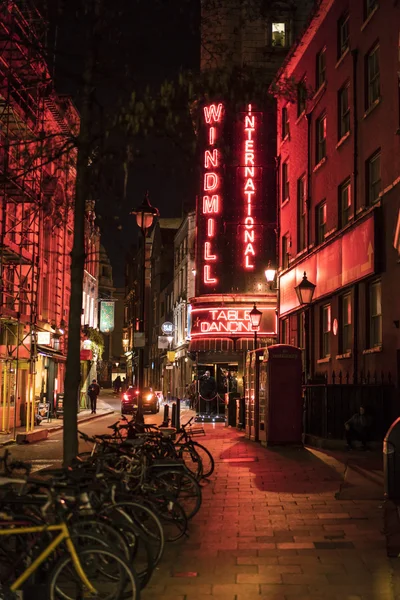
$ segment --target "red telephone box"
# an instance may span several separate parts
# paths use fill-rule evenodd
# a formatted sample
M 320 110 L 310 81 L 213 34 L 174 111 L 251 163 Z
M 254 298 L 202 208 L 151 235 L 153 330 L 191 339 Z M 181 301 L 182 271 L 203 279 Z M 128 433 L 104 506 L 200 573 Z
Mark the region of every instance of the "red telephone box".
M 303 401 L 302 396 L 302 367 L 301 350 L 293 346 L 281 344 L 277 344 L 248 353 L 246 375 L 246 436 L 265 445 L 294 444 L 302 444 Z

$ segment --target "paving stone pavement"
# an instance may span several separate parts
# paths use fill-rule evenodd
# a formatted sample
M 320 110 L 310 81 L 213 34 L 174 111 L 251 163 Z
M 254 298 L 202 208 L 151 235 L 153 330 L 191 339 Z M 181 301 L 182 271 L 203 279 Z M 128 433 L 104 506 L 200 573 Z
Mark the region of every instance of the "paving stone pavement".
M 209 482 L 204 483 L 202 508 L 191 522 L 189 537 L 174 544 L 167 545 L 164 556 L 150 583 L 142 595 L 143 600 L 297 600 L 400 600 L 400 561 L 387 559 L 383 526 L 382 500 L 374 495 L 369 500 L 364 488 L 342 498 L 339 492 L 347 465 L 328 453 L 304 448 L 264 448 L 246 439 L 241 432 L 219 425 L 206 425 L 207 436 L 198 440 L 207 446 L 215 456 L 216 468 Z

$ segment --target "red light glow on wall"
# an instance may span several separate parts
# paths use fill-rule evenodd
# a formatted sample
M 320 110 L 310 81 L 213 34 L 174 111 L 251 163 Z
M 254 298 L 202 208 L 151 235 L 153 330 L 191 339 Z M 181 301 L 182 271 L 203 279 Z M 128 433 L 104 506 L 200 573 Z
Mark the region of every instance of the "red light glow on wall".
M 216 219 L 221 210 L 221 202 L 220 191 L 221 185 L 219 169 L 220 169 L 220 155 L 218 149 L 211 147 L 215 145 L 218 135 L 218 131 L 216 124 L 221 123 L 223 114 L 223 105 L 221 103 L 209 105 L 204 107 L 204 117 L 206 126 L 208 126 L 207 137 L 208 146 L 204 152 L 204 167 L 202 209 L 202 216 L 205 221 L 207 241 L 204 242 L 203 257 L 203 282 L 208 285 L 217 283 L 217 279 L 213 270 L 213 264 L 217 263 L 216 242 Z

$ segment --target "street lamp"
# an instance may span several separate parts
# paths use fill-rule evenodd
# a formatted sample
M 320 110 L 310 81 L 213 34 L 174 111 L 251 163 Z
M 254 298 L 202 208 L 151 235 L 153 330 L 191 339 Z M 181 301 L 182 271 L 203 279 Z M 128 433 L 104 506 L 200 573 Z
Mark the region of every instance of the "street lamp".
M 150 203 L 148 190 L 145 194 L 142 204 L 130 213 L 135 215 L 137 224 L 141 231 L 143 243 L 142 248 L 142 264 L 140 298 L 139 329 L 143 334 L 144 342 L 145 340 L 145 280 L 146 258 L 146 235 L 149 228 L 153 225 L 154 219 L 159 216 L 159 212 L 157 208 L 153 207 Z M 143 415 L 142 394 L 144 386 L 144 347 L 140 345 L 138 357 L 139 361 L 138 368 L 138 387 L 141 393 L 139 393 L 137 418 L 138 422 L 144 422 Z
M 265 268 L 265 275 L 266 279 L 269 284 L 272 284 L 275 279 L 277 273 L 277 269 L 271 265 L 271 262 L 269 262 L 267 268 L 266 270 Z
M 257 348 L 257 333 L 259 329 L 261 321 L 262 315 L 263 313 L 257 309 L 256 304 L 255 302 L 252 310 L 251 310 L 249 314 L 252 328 L 254 332 L 254 350 L 258 349 Z
M 311 305 L 316 285 L 309 281 L 305 271 L 304 273 L 302 281 L 294 288 L 296 292 L 300 305 L 305 307 L 304 316 L 304 328 L 305 350 L 305 383 L 307 383 L 310 373 L 310 348 L 309 329 L 310 331 L 309 322 L 309 306 Z

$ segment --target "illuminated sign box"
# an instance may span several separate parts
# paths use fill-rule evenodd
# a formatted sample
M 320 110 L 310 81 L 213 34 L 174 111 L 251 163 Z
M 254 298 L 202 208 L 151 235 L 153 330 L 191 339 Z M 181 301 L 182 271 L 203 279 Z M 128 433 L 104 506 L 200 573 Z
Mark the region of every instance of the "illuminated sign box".
M 114 329 L 115 309 L 115 305 L 114 301 L 101 301 L 100 314 L 100 331 L 104 333 L 111 333 Z
M 231 306 L 200 307 L 192 309 L 192 319 L 191 338 L 216 336 L 223 337 L 252 337 L 254 334 L 250 319 L 251 305 L 245 306 Z M 272 336 L 276 335 L 276 314 L 275 307 L 258 305 L 259 310 L 263 313 L 260 326 L 258 333 L 259 336 Z

